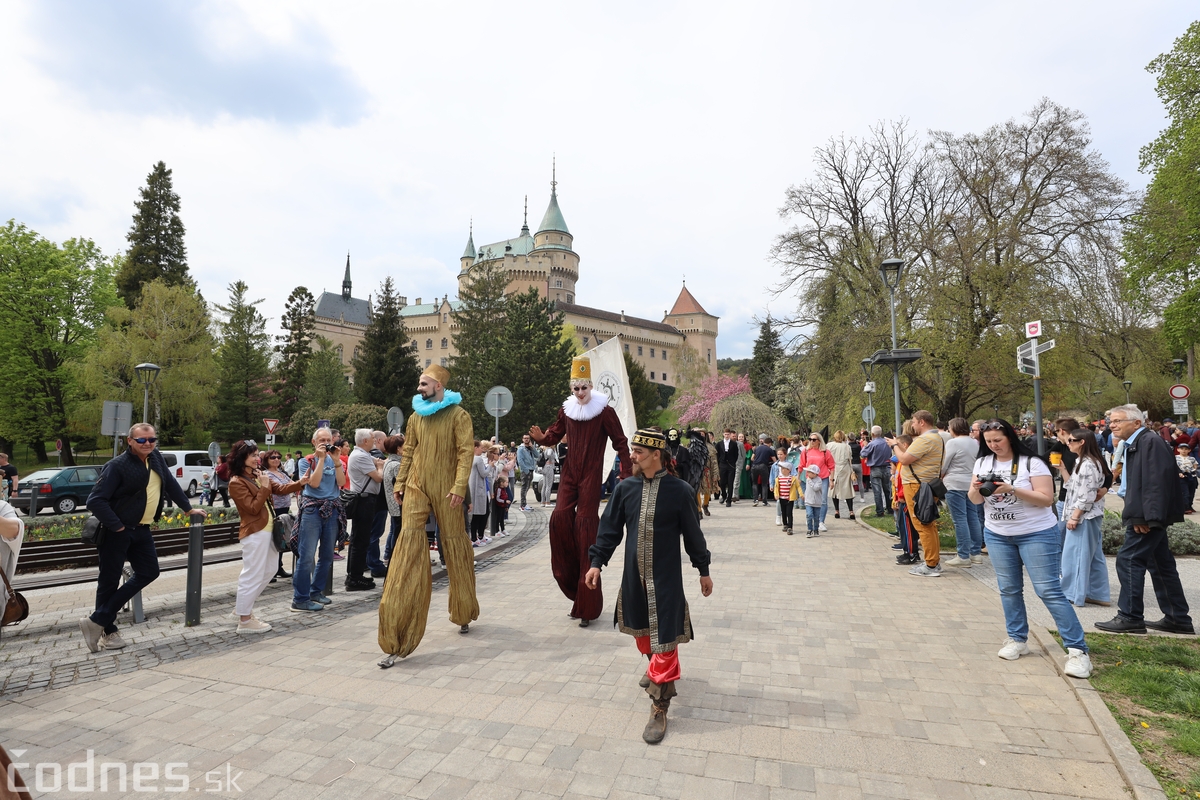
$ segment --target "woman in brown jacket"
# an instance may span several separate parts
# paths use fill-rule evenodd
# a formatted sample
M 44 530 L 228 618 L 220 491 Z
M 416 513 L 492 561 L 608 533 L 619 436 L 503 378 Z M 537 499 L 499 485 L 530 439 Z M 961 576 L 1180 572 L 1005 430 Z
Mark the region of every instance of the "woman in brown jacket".
M 274 575 L 278 561 L 278 553 L 272 541 L 272 530 L 274 519 L 272 495 L 283 495 L 298 492 L 303 488 L 305 482 L 297 481 L 283 484 L 272 482 L 260 467 L 260 454 L 254 440 L 242 440 L 234 443 L 229 455 L 230 493 L 240 515 L 239 539 L 243 548 L 243 567 L 238 580 L 235 614 L 239 617 L 237 633 L 266 633 L 272 626 L 253 616 L 253 604 Z

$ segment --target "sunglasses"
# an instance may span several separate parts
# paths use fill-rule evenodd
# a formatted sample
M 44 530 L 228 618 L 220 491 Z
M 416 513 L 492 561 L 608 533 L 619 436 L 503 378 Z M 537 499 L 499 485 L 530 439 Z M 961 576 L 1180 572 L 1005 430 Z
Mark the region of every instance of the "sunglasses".
M 158 437 L 136 437 L 132 440 L 138 444 L 155 443 L 158 441 Z
M 1070 438 L 1069 438 L 1068 442 L 1073 443 L 1081 443 L 1085 441 L 1084 439 Z
M 245 445 L 250 448 L 257 448 L 257 444 L 255 440 L 251 439 L 247 439 L 243 441 Z
M 282 456 L 270 456 L 268 460 L 280 460 Z
M 980 429 L 984 431 L 1004 431 L 1004 425 L 999 422 L 988 422 L 981 425 Z

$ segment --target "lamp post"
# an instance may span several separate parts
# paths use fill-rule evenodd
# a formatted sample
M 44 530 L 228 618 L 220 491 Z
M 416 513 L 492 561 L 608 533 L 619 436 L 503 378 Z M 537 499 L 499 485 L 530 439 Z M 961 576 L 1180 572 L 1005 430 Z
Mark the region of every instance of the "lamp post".
M 885 285 L 890 291 L 891 342 L 893 351 L 897 350 L 896 309 L 896 290 L 899 284 L 905 262 L 901 259 L 885 259 L 880 266 L 881 275 Z M 895 429 L 897 435 L 902 428 L 900 404 L 899 363 L 892 361 L 893 380 Z
M 1127 406 L 1130 402 L 1130 390 L 1132 385 L 1132 381 L 1128 380 L 1124 380 L 1123 385 L 1125 390 L 1126 402 Z
M 150 387 L 156 380 L 162 368 L 152 363 L 144 362 L 136 366 L 135 370 L 142 381 L 144 386 L 144 390 L 143 423 L 148 423 L 148 396 Z
M 1182 379 L 1184 368 L 1186 364 L 1186 360 L 1179 358 L 1171 360 L 1174 368 L 1174 375 L 1177 382 Z

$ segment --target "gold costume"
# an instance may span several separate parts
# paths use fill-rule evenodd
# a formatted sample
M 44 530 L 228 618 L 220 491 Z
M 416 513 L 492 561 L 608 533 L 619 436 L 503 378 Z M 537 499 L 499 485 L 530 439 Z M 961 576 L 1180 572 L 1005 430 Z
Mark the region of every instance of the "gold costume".
M 463 507 L 451 507 L 448 493 L 465 498 L 473 455 L 473 427 L 470 415 L 457 404 L 445 406 L 426 417 L 416 413 L 408 419 L 401 465 L 392 490 L 403 492 L 402 527 L 392 555 L 380 605 L 378 643 L 383 652 L 404 658 L 417 648 L 425 631 L 432 593 L 431 569 L 425 526 L 431 510 L 437 519 L 449 580 L 449 619 L 456 625 L 466 625 L 480 616 L 475 590 L 474 553 L 466 531 Z

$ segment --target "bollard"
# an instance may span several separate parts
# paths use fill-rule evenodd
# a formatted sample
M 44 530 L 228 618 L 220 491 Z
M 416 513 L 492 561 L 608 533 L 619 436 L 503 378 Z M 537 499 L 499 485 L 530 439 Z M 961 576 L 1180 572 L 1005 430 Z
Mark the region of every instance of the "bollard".
M 333 584 L 334 578 L 333 563 L 331 559 L 326 575 L 326 584 L 324 594 L 329 595 L 334 594 Z
M 191 627 L 200 623 L 200 618 L 203 558 L 203 539 L 204 527 L 202 522 L 197 518 L 193 518 L 189 531 L 188 562 L 187 571 L 185 625 Z

